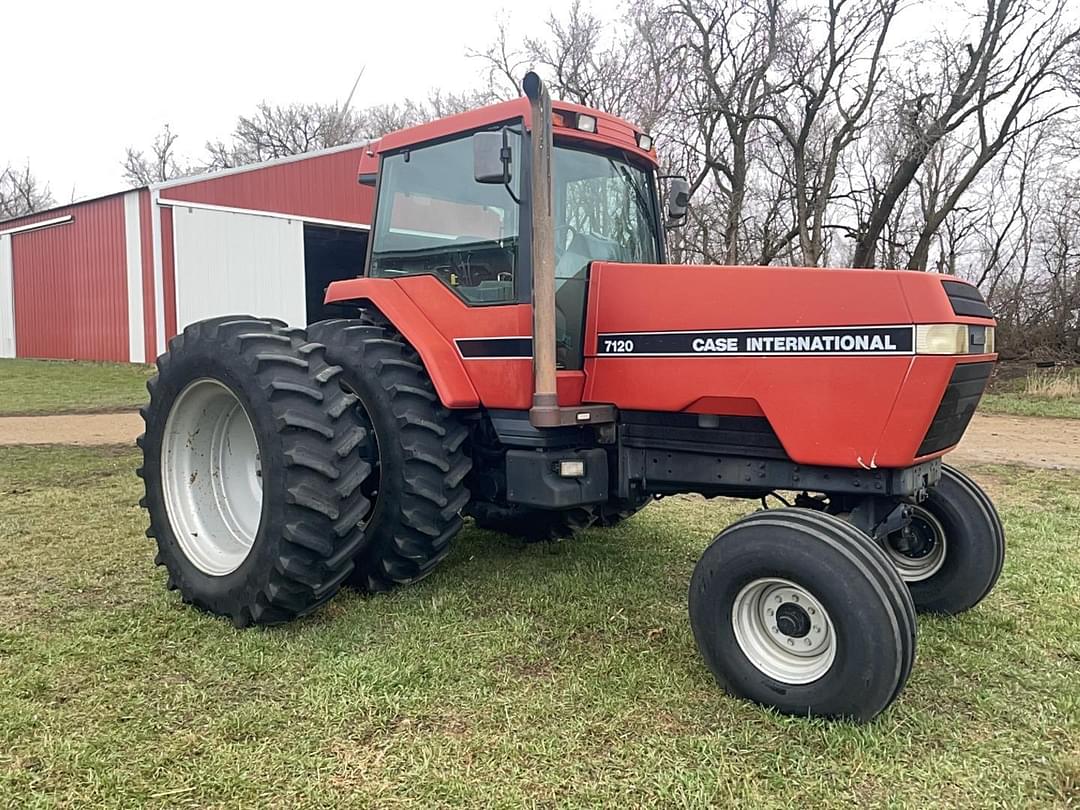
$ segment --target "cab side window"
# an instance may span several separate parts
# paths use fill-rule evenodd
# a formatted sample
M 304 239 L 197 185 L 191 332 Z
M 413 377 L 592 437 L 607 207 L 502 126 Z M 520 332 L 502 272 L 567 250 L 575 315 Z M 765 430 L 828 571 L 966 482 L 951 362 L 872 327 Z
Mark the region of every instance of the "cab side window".
M 519 208 L 513 197 L 518 195 L 520 134 L 509 134 L 514 161 L 511 187 L 476 183 L 473 176 L 472 133 L 449 141 L 383 157 L 372 251 L 371 276 L 389 278 L 411 275 L 434 275 L 470 304 L 513 302 L 519 239 Z

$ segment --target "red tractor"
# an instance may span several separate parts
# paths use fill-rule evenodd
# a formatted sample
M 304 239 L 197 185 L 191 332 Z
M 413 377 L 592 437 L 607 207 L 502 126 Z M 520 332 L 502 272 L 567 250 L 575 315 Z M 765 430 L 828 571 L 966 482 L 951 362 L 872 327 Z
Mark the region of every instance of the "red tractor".
M 145 506 L 169 584 L 189 602 L 241 625 L 283 623 L 321 607 L 345 582 L 373 593 L 420 580 L 445 558 L 467 515 L 484 527 L 539 540 L 565 537 L 589 525 L 610 526 L 662 496 L 678 493 L 758 499 L 788 491 L 791 505 L 755 512 L 720 532 L 698 562 L 689 591 L 690 622 L 705 663 L 728 691 L 789 713 L 871 719 L 897 698 L 913 665 L 917 610 L 955 615 L 976 605 L 992 589 L 1004 562 L 1004 533 L 992 503 L 974 482 L 940 460 L 962 437 L 994 365 L 994 319 L 976 287 L 926 272 L 665 265 L 664 227 L 686 215 L 687 182 L 669 177 L 666 213 L 660 207 L 656 158 L 648 135 L 604 112 L 551 100 L 537 76 L 526 76 L 525 97 L 387 135 L 365 153 L 359 180 L 376 186 L 376 206 L 364 277 L 333 283 L 325 295 L 343 317 L 300 328 L 250 316 L 222 317 L 189 325 L 158 360 L 142 439 Z

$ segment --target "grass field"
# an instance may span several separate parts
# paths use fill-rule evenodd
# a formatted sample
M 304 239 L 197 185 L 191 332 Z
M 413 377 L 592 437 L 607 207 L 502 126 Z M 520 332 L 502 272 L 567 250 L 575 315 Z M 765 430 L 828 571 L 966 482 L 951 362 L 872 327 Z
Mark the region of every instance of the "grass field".
M 982 412 L 1022 416 L 1036 416 L 1080 419 L 1080 369 L 1031 369 L 1028 373 L 1014 374 L 1004 365 L 979 405 Z
M 146 381 L 154 372 L 154 366 L 144 365 L 13 359 L 0 359 L 0 415 L 31 415 L 53 413 L 97 412 L 136 408 L 147 401 Z
M 709 535 L 748 506 L 668 498 L 617 529 L 592 531 L 556 553 L 469 528 L 445 565 L 421 585 L 373 599 L 343 593 L 319 615 L 286 628 L 242 631 L 182 604 L 153 563 L 128 449 L 0 448 L 0 795 L 0 806 L 134 807 L 429 807 L 434 806 L 815 807 L 1068 806 L 1080 803 L 1080 544 L 1080 485 L 1065 473 L 997 468 L 977 471 L 1001 506 L 1011 551 L 999 588 L 982 606 L 958 620 L 923 620 L 917 664 L 905 694 L 877 723 L 864 727 L 780 717 L 721 694 L 698 658 L 687 623 L 685 597 L 689 574 Z

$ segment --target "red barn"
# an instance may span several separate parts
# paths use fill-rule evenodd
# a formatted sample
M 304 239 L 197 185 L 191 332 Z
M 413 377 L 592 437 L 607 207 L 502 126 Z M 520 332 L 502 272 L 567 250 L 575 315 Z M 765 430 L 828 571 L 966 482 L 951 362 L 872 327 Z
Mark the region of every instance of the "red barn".
M 0 356 L 149 362 L 164 350 L 166 341 L 189 323 L 215 315 L 244 312 L 279 318 L 299 326 L 322 317 L 322 293 L 331 280 L 353 277 L 362 273 L 373 201 L 372 187 L 357 183 L 357 171 L 364 144 L 340 147 L 140 188 L 0 222 Z

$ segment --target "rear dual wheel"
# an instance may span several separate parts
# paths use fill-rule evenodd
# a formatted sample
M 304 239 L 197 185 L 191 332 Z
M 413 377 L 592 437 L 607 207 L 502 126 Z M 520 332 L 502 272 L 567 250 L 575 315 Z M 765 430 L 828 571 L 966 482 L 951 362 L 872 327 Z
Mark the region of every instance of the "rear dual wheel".
M 444 558 L 461 524 L 460 512 L 469 497 L 462 483 L 470 465 L 462 449 L 467 432 L 441 405 L 415 353 L 391 329 L 366 321 L 338 321 L 314 325 L 306 332 L 276 321 L 229 315 L 188 326 L 158 361 L 158 375 L 149 383 L 151 402 L 143 411 L 147 431 L 139 440 L 151 535 L 158 543 L 157 562 L 168 569 L 168 584 L 188 601 L 210 612 L 231 617 L 236 625 L 282 623 L 306 614 L 328 601 L 347 580 L 368 590 L 384 590 L 425 577 Z
M 311 612 L 331 598 L 354 569 L 353 559 L 364 538 L 359 519 L 371 509 L 363 488 L 372 466 L 354 451 L 363 436 L 363 426 L 354 413 L 355 398 L 339 385 L 340 368 L 328 361 L 323 347 L 280 322 L 234 315 L 191 325 L 170 342 L 169 351 L 158 359 L 158 375 L 148 383 L 152 400 L 142 412 L 147 428 L 138 442 L 143 451 L 144 506 L 151 517 L 147 535 L 157 540 L 157 563 L 167 568 L 169 588 L 178 589 L 184 599 L 210 612 L 230 617 L 237 626 L 282 623 Z
M 871 720 L 895 700 L 909 676 L 915 655 L 916 621 L 912 597 L 884 553 L 869 536 L 833 515 L 808 509 L 790 508 L 757 512 L 722 531 L 700 559 L 692 578 L 689 597 L 691 625 L 700 651 L 717 680 L 728 692 L 789 714 L 848 718 L 860 721 Z

